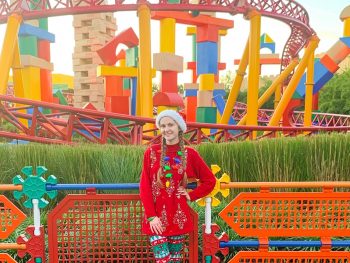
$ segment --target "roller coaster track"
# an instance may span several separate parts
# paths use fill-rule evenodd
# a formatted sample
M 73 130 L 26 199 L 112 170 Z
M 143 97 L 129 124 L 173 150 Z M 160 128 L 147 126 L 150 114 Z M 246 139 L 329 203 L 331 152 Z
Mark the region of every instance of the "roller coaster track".
M 7 96 L 0 95 L 0 137 L 6 138 L 6 142 L 12 139 L 51 144 L 77 144 L 81 142 L 87 142 L 101 144 L 109 143 L 118 144 L 150 144 L 159 142 L 160 138 L 155 129 L 145 130 L 146 124 L 154 124 L 154 119 L 148 118 L 143 118 L 120 114 L 102 112 L 77 108 L 50 103 L 35 101 Z M 275 137 L 277 133 L 283 132 L 283 136 L 295 136 L 301 134 L 305 134 L 310 135 L 321 132 L 350 132 L 350 116 L 346 116 L 342 121 L 328 121 L 328 125 L 334 124 L 334 126 L 325 127 L 317 126 L 309 128 L 299 127 L 277 127 L 255 126 L 243 126 L 223 125 L 199 123 L 187 123 L 188 129 L 185 135 L 187 144 L 199 144 L 203 142 L 214 142 L 241 141 L 253 137 L 253 132 L 256 131 L 260 134 L 268 130 L 269 134 L 265 136 L 258 136 L 258 139 L 269 137 Z M 114 124 L 116 119 L 123 120 L 125 124 L 119 125 Z M 203 130 L 211 130 L 210 134 L 203 133 Z M 14 107 L 15 104 L 22 106 Z M 213 140 L 217 137 L 217 141 Z
M 314 34 L 314 30 L 310 27 L 308 13 L 300 4 L 293 0 L 199 0 L 199 3 L 193 4 L 186 0 L 180 0 L 180 3 L 176 4 L 169 3 L 165 0 L 153 1 L 144 1 L 132 0 L 128 1 L 120 0 L 116 0 L 112 3 L 107 3 L 103 0 L 5 0 L 0 0 L 0 23 L 6 23 L 7 17 L 13 13 L 20 13 L 24 19 L 30 19 L 55 16 L 81 14 L 103 12 L 112 12 L 137 10 L 140 5 L 146 4 L 153 11 L 161 10 L 164 11 L 200 11 L 223 12 L 234 15 L 239 14 L 246 14 L 252 9 L 256 9 L 264 16 L 277 19 L 289 25 L 291 29 L 291 34 L 285 45 L 282 56 L 281 71 L 287 66 L 292 58 L 297 56 L 298 52 L 305 46 L 310 36 Z

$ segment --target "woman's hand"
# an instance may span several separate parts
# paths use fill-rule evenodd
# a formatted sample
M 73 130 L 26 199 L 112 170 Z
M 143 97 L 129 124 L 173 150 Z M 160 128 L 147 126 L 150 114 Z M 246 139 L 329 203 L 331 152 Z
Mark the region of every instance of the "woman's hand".
M 178 189 L 178 194 L 181 195 L 185 196 L 186 200 L 190 201 L 190 197 L 188 193 L 184 187 L 183 186 L 179 186 Z
M 152 221 L 150 221 L 150 228 L 153 234 L 154 233 L 158 235 L 161 235 L 163 232 L 164 231 L 161 220 L 160 221 L 159 217 L 154 217 Z

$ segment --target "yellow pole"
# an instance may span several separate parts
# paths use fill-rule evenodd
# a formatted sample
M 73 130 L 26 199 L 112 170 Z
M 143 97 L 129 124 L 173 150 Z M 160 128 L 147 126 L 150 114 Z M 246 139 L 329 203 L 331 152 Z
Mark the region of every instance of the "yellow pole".
M 347 17 L 344 21 L 344 25 L 343 36 L 346 37 L 350 37 L 350 16 L 348 19 Z
M 175 32 L 176 26 L 176 20 L 172 18 L 165 18 L 160 21 L 160 52 L 166 52 L 174 54 L 175 52 L 175 42 L 176 30 Z
M 280 91 L 281 84 L 289 75 L 294 69 L 297 65 L 298 63 L 298 59 L 294 58 L 288 66 L 275 80 L 271 85 L 258 100 L 258 108 L 261 108 L 277 89 L 279 89 Z M 247 118 L 247 114 L 245 114 L 241 120 L 236 124 L 238 125 L 245 125 Z
M 219 124 L 228 124 L 231 115 L 238 96 L 242 82 L 244 78 L 245 72 L 247 68 L 249 55 L 249 38 L 248 40 L 245 47 L 244 52 L 237 71 L 236 76 L 231 88 L 223 113 L 220 119 Z
M 300 63 L 289 84 L 284 92 L 284 93 L 276 109 L 269 122 L 268 126 L 278 126 L 278 124 L 283 114 L 283 113 L 287 106 L 300 80 L 308 62 L 309 57 L 312 52 L 317 48 L 319 42 L 319 38 L 316 36 L 312 36 L 310 39 L 308 46 Z M 265 134 L 266 134 L 270 132 L 265 132 Z
M 312 122 L 312 107 L 313 97 L 314 77 L 314 52 L 311 52 L 309 58 L 308 63 L 306 76 L 305 91 L 305 101 L 304 122 L 304 126 L 306 127 L 310 127 Z M 310 132 L 306 132 L 307 134 Z
M 282 94 L 281 90 L 282 92 L 282 83 L 276 87 L 275 94 L 274 105 L 274 109 L 276 109 L 281 99 Z
M 13 57 L 17 42 L 19 28 L 22 21 L 22 17 L 17 14 L 12 14 L 8 19 L 4 40 L 3 45 L 0 56 L 0 94 L 6 94 L 6 91 L 8 82 L 9 72 L 13 62 Z
M 139 58 L 140 76 L 139 74 L 140 81 L 141 97 L 138 99 L 142 99 L 141 108 L 141 116 L 153 118 L 153 109 L 152 90 L 151 67 L 151 42 L 150 19 L 151 16 L 149 7 L 146 5 L 141 5 L 138 9 L 139 22 L 140 46 L 140 54 Z
M 249 51 L 249 70 L 248 79 L 247 102 L 247 119 L 246 124 L 252 126 L 257 126 L 258 108 L 258 92 L 259 86 L 260 64 L 260 35 L 261 17 L 260 13 L 255 10 L 249 12 L 248 17 L 250 20 L 250 29 L 249 44 L 250 42 Z M 256 130 L 252 135 L 252 139 L 256 138 Z

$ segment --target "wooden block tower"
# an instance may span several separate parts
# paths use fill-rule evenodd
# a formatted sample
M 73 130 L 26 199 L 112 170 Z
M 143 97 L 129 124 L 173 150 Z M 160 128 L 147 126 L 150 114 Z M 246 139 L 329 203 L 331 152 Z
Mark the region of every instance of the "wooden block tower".
M 73 57 L 74 85 L 74 107 L 84 107 L 87 103 L 91 103 L 99 110 L 104 110 L 105 93 L 104 88 L 103 79 L 97 77 L 97 66 L 102 63 L 102 61 L 97 54 L 96 51 L 103 46 L 114 37 L 116 30 L 116 20 L 113 16 L 113 13 L 98 13 L 94 14 L 75 15 L 73 19 L 73 26 L 75 30 L 75 45 Z

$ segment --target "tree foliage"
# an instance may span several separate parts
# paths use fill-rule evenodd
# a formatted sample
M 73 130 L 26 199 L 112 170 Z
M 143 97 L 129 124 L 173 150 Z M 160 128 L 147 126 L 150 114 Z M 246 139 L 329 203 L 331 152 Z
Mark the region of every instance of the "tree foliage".
M 340 114 L 350 115 L 350 67 L 349 69 L 340 74 L 336 74 L 320 91 L 319 96 L 319 108 L 321 112 Z
M 227 71 L 225 75 L 221 77 L 220 81 L 222 82 L 220 83 L 224 83 L 224 87 L 227 95 L 226 98 L 227 98 L 233 83 L 235 76 L 233 72 L 231 71 Z M 261 97 L 264 92 L 269 88 L 272 83 L 270 79 L 263 77 L 262 76 L 261 80 L 263 84 L 260 88 L 259 91 L 259 97 Z M 247 103 L 247 90 L 240 90 L 237 99 L 238 102 Z M 274 107 L 274 97 L 272 96 L 263 106 L 262 108 L 267 109 L 273 109 Z

